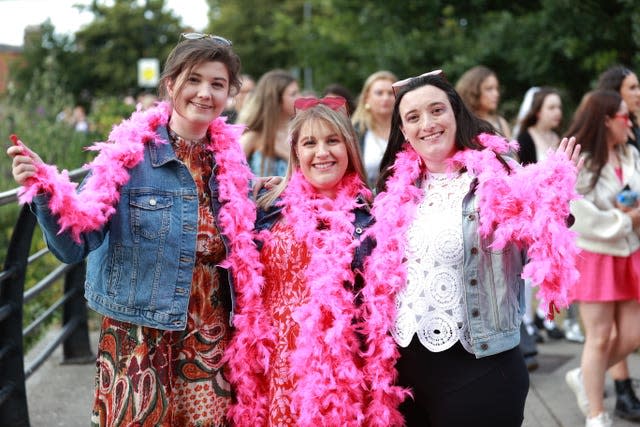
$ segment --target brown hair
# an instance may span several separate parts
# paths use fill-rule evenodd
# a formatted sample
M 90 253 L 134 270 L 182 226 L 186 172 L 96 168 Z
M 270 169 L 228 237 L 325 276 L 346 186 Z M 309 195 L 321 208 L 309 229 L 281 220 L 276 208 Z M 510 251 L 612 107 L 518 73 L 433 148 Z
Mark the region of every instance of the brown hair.
M 594 174 L 586 192 L 594 188 L 600 176 L 602 168 L 606 165 L 608 158 L 607 135 L 608 129 L 605 123 L 607 117 L 615 117 L 622 102 L 621 94 L 613 90 L 593 90 L 584 96 L 573 118 L 571 125 L 566 133 L 567 137 L 574 136 L 581 145 L 584 152 L 589 154 L 584 166 Z
M 163 99 L 169 99 L 168 86 L 170 82 L 175 82 L 176 85 L 174 93 L 179 93 L 187 80 L 177 81 L 181 75 L 188 76 L 195 67 L 205 62 L 210 62 L 214 61 L 223 63 L 227 69 L 229 76 L 229 95 L 233 96 L 238 92 L 241 86 L 240 71 L 241 64 L 238 56 L 233 50 L 231 46 L 224 44 L 209 37 L 205 37 L 198 39 L 185 39 L 180 41 L 170 53 L 165 62 L 164 68 L 160 78 L 159 87 L 159 96 Z
M 548 95 L 555 94 L 560 96 L 560 92 L 555 89 L 550 87 L 542 87 L 534 94 L 530 109 L 520 122 L 520 126 L 521 132 L 536 124 L 538 120 L 538 114 L 541 110 L 545 100 Z
M 483 65 L 478 65 L 466 71 L 456 83 L 455 88 L 466 105 L 476 115 L 480 106 L 481 88 L 482 83 L 490 76 L 496 76 L 495 72 Z

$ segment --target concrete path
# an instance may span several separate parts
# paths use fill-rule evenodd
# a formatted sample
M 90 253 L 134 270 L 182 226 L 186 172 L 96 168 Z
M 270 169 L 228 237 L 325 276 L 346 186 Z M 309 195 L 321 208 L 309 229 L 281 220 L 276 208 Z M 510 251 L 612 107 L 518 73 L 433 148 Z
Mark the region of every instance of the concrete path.
M 61 365 L 61 351 L 57 350 L 54 354 L 27 382 L 31 427 L 86 427 L 90 425 L 90 413 L 92 402 L 95 365 Z M 564 378 L 566 372 L 579 364 L 582 345 L 562 340 L 555 342 L 550 342 L 539 345 L 539 369 L 533 372 L 530 377 L 531 385 L 526 405 L 524 427 L 584 427 L 584 419 L 577 406 L 574 395 L 565 383 Z M 608 378 L 606 386 L 607 397 L 604 405 L 612 412 L 615 402 L 615 395 L 612 382 Z M 640 378 L 640 355 L 634 354 L 629 358 L 631 374 L 636 378 Z M 639 425 L 613 417 L 615 427 L 630 427 Z M 93 349 L 96 348 L 97 333 L 92 334 Z

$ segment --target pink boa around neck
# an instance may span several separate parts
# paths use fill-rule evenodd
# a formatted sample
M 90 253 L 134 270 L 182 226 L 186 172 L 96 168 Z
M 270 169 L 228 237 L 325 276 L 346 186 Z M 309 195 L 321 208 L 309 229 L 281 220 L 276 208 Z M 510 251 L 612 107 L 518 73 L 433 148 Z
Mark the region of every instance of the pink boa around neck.
M 91 171 L 80 192 L 76 192 L 76 184 L 69 181 L 67 172 L 58 173 L 55 167 L 44 164 L 37 164 L 37 173 L 21 190 L 20 203 L 29 203 L 37 193 L 45 192 L 50 195 L 49 206 L 53 214 L 59 216 L 60 233 L 68 231 L 74 240 L 80 241 L 82 233 L 93 231 L 102 227 L 113 213 L 120 196 L 119 189 L 129 181 L 129 171 L 144 159 L 144 143 L 168 143 L 157 136 L 156 129 L 168 123 L 172 107 L 164 101 L 155 107 L 144 111 L 138 111 L 113 129 L 109 136 L 109 143 L 97 143 L 88 150 L 99 151 L 98 156 L 87 167 Z M 209 127 L 210 142 L 208 148 L 213 152 L 217 167 L 216 175 L 219 185 L 219 200 L 221 204 L 219 215 L 219 223 L 222 233 L 230 239 L 227 257 L 222 266 L 231 268 L 235 284 L 240 283 L 249 288 L 260 288 L 262 283 L 261 265 L 258 252 L 253 239 L 253 231 L 255 220 L 255 205 L 248 197 L 249 183 L 253 176 L 246 163 L 245 156 L 238 143 L 243 126 L 226 124 L 226 118 L 216 118 Z
M 362 202 L 358 199 L 358 195 L 368 195 L 369 191 L 355 174 L 347 175 L 341 183 L 335 199 L 329 199 L 317 193 L 300 172 L 296 170 L 278 205 L 283 207 L 283 220 L 293 226 L 296 239 L 305 244 L 311 252 L 311 258 L 305 273 L 310 298 L 291 315 L 300 327 L 296 342 L 295 349 L 289 356 L 290 374 L 296 381 L 291 397 L 292 412 L 296 418 L 296 425 L 385 426 L 402 424 L 402 418 L 396 408 L 402 398 L 379 400 L 376 391 L 378 377 L 386 374 L 375 369 L 383 365 L 370 355 L 363 359 L 356 332 L 362 329 L 369 321 L 364 312 L 355 305 L 353 293 L 344 283 L 354 284 L 355 275 L 351 268 L 355 248 L 360 242 L 354 239 L 354 211 Z M 238 328 L 227 353 L 230 360 L 231 383 L 236 386 L 237 402 L 231 409 L 231 417 L 237 425 L 266 425 L 268 416 L 267 390 L 269 365 L 260 372 L 240 368 L 244 365 L 254 365 L 253 360 L 264 357 L 255 353 L 255 346 L 246 345 L 254 336 L 274 336 L 274 331 L 250 327 L 256 322 L 247 321 L 248 328 Z M 261 310 L 266 311 L 260 295 L 253 292 L 253 302 L 243 294 L 243 304 L 239 304 L 238 315 L 246 316 L 246 306 L 254 317 Z M 375 346 L 387 337 L 387 332 L 380 327 L 381 335 L 367 337 L 367 342 Z M 380 409 L 381 418 L 372 418 L 368 408 L 372 405 Z M 362 368 L 361 363 L 371 363 L 376 367 Z M 268 240 L 270 232 L 266 232 L 261 236 Z M 256 379 L 247 380 L 244 376 L 251 376 Z M 259 390 L 263 395 L 256 399 Z
M 79 242 L 81 233 L 97 230 L 103 226 L 114 212 L 120 196 L 119 189 L 129 181 L 129 171 L 144 159 L 144 145 L 152 140 L 158 143 L 167 143 L 156 134 L 157 127 L 167 124 L 171 111 L 170 104 L 163 102 L 156 107 L 143 111 L 135 111 L 129 119 L 124 121 L 113 129 L 108 138 L 109 142 L 100 142 L 86 149 L 100 152 L 93 161 L 84 167 L 91 171 L 80 192 L 76 191 L 77 184 L 70 181 L 66 169 L 59 173 L 56 167 L 42 163 L 36 164 L 36 175 L 28 180 L 19 193 L 20 203 L 30 203 L 37 193 L 46 193 L 50 196 L 49 206 L 53 214 L 59 216 L 60 234 L 68 230 L 75 241 Z M 224 165 L 227 160 L 241 169 L 225 178 L 228 184 L 238 187 L 242 180 L 248 180 L 251 175 L 242 170 L 239 154 L 229 154 L 229 150 L 238 151 L 235 147 L 243 130 L 242 126 L 225 124 L 225 118 L 218 118 L 211 123 L 209 130 L 211 137 L 210 150 L 214 151 L 217 162 Z
M 577 282 L 575 233 L 567 228 L 566 220 L 569 215 L 569 202 L 580 197 L 575 191 L 576 168 L 563 154 L 550 153 L 547 162 L 522 167 L 516 166 L 509 174 L 497 156 L 518 148 L 516 144 L 494 135 L 480 134 L 477 139 L 486 149 L 459 151 L 451 160 L 450 171 L 464 167 L 478 179 L 478 206 L 480 213 L 480 232 L 483 237 L 494 236 L 494 247 L 497 251 L 511 241 L 526 249 L 529 260 L 523 271 L 523 276 L 539 287 L 538 297 L 549 304 L 551 317 L 553 307 L 564 307 L 568 305 L 567 291 Z M 366 306 L 369 313 L 365 328 L 366 334 L 373 336 L 391 329 L 396 316 L 395 297 L 406 285 L 406 232 L 415 216 L 416 208 L 424 196 L 424 191 L 415 185 L 426 171 L 424 162 L 408 143 L 397 155 L 393 168 L 393 175 L 388 179 L 385 191 L 377 195 L 372 209 L 376 222 L 369 232 L 376 239 L 377 245 L 365 265 L 365 281 L 367 285 L 363 290 Z M 393 387 L 395 377 L 387 373 L 394 366 L 399 355 L 394 341 L 390 335 L 375 345 L 369 345 L 368 353 L 373 354 L 379 353 L 375 360 L 382 366 L 367 365 L 367 369 L 372 368 L 381 373 L 380 380 L 373 389 L 381 395 L 377 400 L 398 399 L 399 395 Z M 384 409 L 371 406 L 372 417 L 384 413 Z

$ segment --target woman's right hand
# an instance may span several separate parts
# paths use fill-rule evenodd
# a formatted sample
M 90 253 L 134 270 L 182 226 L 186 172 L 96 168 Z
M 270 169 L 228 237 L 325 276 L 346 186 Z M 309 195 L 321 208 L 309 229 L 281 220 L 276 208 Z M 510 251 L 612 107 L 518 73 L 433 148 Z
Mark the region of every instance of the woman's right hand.
M 18 185 L 24 185 L 28 179 L 35 175 L 37 169 L 36 167 L 36 163 L 42 163 L 41 158 L 35 153 L 22 144 L 18 145 L 12 145 L 7 150 L 7 155 L 12 158 L 12 174 L 14 179 Z

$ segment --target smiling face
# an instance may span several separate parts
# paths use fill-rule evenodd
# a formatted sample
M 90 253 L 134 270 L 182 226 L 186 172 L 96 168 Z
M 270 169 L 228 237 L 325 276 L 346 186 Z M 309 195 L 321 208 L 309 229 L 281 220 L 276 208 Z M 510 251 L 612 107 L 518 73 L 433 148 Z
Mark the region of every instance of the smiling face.
M 173 111 L 170 123 L 171 128 L 180 135 L 186 138 L 195 138 L 203 136 L 210 122 L 219 116 L 225 107 L 229 94 L 229 73 L 224 63 L 217 62 L 205 62 L 196 66 L 190 71 L 183 72 L 176 81 L 168 82 L 168 92 L 173 101 Z
M 347 171 L 349 163 L 348 152 L 344 136 L 326 121 L 317 119 L 310 119 L 302 125 L 295 148 L 301 171 L 307 181 L 319 192 L 329 197 L 335 197 L 338 185 Z
M 449 100 L 444 91 L 432 85 L 424 85 L 406 93 L 401 100 L 399 106 L 399 111 L 402 122 L 401 130 L 405 138 L 425 162 L 429 170 L 433 172 L 445 172 L 447 168 L 446 160 L 456 152 L 455 142 L 457 127 L 455 116 Z

